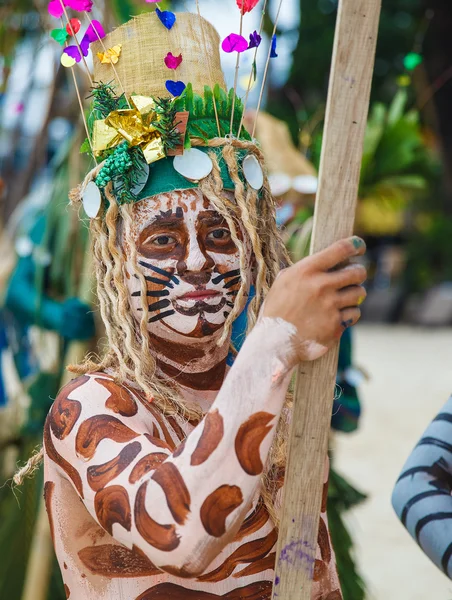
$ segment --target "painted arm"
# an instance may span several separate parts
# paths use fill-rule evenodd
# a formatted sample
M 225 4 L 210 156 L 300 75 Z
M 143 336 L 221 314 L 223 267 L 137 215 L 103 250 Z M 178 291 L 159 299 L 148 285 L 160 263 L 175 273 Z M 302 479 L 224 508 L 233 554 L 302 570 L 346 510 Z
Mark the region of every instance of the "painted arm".
M 395 486 L 392 498 L 393 506 L 402 523 L 427 555 L 448 577 L 452 579 L 452 409 L 452 396 L 440 412 L 431 423 L 409 457 Z
M 130 548 L 137 546 L 157 568 L 189 578 L 202 573 L 238 530 L 256 492 L 285 397 L 293 364 L 289 357 L 293 352 L 294 327 L 282 321 L 263 319 L 246 340 L 213 405 L 203 420 L 175 450 L 161 441 L 169 436 L 154 434 L 166 427 L 163 417 L 151 406 L 152 414 L 123 388 L 99 375 L 87 376 L 63 389 L 50 412 L 45 429 L 45 447 L 47 456 L 59 465 L 65 477 L 69 477 L 92 517 L 118 541 Z M 129 406 L 120 406 L 119 398 L 127 396 Z

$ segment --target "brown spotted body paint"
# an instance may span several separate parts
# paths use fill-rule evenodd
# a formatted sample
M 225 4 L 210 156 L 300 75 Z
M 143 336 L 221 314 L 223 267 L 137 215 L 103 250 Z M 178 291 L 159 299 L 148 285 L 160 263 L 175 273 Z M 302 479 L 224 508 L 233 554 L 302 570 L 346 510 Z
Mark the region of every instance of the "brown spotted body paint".
M 87 600 L 150 600 L 271 599 L 277 532 L 261 498 L 262 476 L 292 373 L 295 327 L 280 320 L 262 318 L 247 338 L 230 371 L 226 367 L 229 339 L 220 348 L 217 343 L 228 313 L 227 301 L 240 286 L 239 255 L 229 236 L 224 222 L 198 191 L 187 191 L 136 204 L 133 234 L 147 286 L 151 343 L 161 373 L 175 380 L 186 402 L 197 402 L 207 414 L 199 423 L 191 423 L 176 415 L 165 416 L 130 382 L 121 386 L 107 373 L 89 373 L 63 387 L 48 415 L 45 428 L 45 502 L 52 528 L 55 548 L 69 597 Z M 314 573 L 313 600 L 341 600 L 326 520 L 323 512 Z M 141 297 L 130 265 L 128 284 L 136 319 L 140 317 Z M 283 482 L 282 475 L 276 505 L 280 504 Z

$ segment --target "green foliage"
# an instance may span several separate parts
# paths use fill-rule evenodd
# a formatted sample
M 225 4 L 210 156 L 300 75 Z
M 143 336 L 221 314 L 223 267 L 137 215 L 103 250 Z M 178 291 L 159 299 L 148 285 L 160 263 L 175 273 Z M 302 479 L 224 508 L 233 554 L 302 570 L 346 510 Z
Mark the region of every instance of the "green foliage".
M 215 137 L 223 137 L 231 133 L 231 123 L 232 107 L 234 103 L 234 115 L 232 125 L 232 134 L 237 137 L 243 112 L 243 103 L 237 95 L 234 102 L 234 89 L 230 90 L 228 94 L 217 84 L 213 90 L 207 85 L 204 89 L 204 97 L 194 93 L 192 85 L 188 84 L 182 95 L 175 100 L 175 108 L 179 111 L 188 111 L 190 115 L 187 130 L 188 137 L 195 137 L 200 138 L 206 142 Z M 247 140 L 251 139 L 247 131 L 242 127 L 240 138 Z
M 343 513 L 364 501 L 366 497 L 362 493 L 355 489 L 341 476 L 332 468 L 330 472 L 330 477 L 328 495 L 328 523 L 333 546 L 336 556 L 336 562 L 344 600 L 365 600 L 365 585 L 356 568 L 353 552 L 353 541 L 343 521 Z
M 155 100 L 156 106 L 156 119 L 151 122 L 151 125 L 160 133 L 163 144 L 164 145 L 165 153 L 169 150 L 173 149 L 181 143 L 181 137 L 177 129 L 177 123 L 175 124 L 177 110 L 176 109 L 173 100 L 170 98 L 159 98 Z
M 407 94 L 405 90 L 400 90 L 395 96 L 389 107 L 377 102 L 372 108 L 368 122 L 365 137 L 360 186 L 360 196 L 379 195 L 377 190 L 398 188 L 408 192 L 415 192 L 427 189 L 426 167 L 429 163 L 429 159 L 422 136 L 418 113 L 414 110 L 406 110 Z

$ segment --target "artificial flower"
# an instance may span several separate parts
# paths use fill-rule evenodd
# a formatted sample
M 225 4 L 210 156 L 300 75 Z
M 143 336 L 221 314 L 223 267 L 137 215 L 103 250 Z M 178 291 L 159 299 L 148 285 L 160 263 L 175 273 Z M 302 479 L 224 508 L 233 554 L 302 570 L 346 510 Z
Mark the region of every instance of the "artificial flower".
M 56 41 L 63 47 L 65 43 L 69 36 L 66 30 L 67 29 L 63 29 L 59 28 L 57 29 L 53 29 L 50 33 L 51 37 Z
M 100 22 L 96 20 L 93 20 L 87 29 L 80 43 L 80 48 L 84 56 L 88 56 L 89 47 L 92 42 L 105 37 L 105 32 Z M 77 63 L 83 60 L 77 45 L 71 45 L 64 49 L 63 53 L 75 60 Z
M 167 80 L 165 84 L 165 86 L 169 93 L 176 97 L 180 96 L 182 94 L 186 87 L 185 83 L 181 81 L 177 81 Z
M 182 62 L 182 54 L 179 54 L 179 56 L 175 56 L 170 52 L 169 52 L 164 59 L 165 65 L 170 69 L 177 69 Z
M 277 43 L 277 38 L 275 33 L 272 37 L 271 45 L 271 49 L 270 58 L 274 58 L 278 57 L 278 54 L 276 53 Z
M 91 12 L 93 4 L 93 0 L 51 0 L 48 5 L 48 11 L 50 15 L 56 18 L 61 18 L 64 14 L 64 10 L 63 5 L 68 7 L 75 11 L 82 12 Z
M 254 7 L 258 4 L 259 0 L 236 0 L 237 5 L 242 15 L 247 13 L 254 9 Z
M 157 6 L 156 8 L 156 13 L 159 19 L 165 27 L 169 30 L 172 28 L 176 20 L 176 16 L 173 12 L 167 11 L 161 11 Z
M 119 44 L 109 49 L 105 52 L 98 52 L 97 55 L 99 59 L 102 64 L 116 64 L 118 61 L 122 50 L 122 46 L 123 45 Z
M 66 30 L 69 36 L 71 36 L 78 33 L 81 27 L 81 23 L 79 19 L 75 18 L 71 18 L 66 26 Z
M 262 40 L 262 39 L 258 32 L 255 30 L 254 32 L 250 34 L 249 38 L 250 38 L 248 49 L 254 48 L 258 48 Z
M 234 33 L 232 33 L 224 39 L 222 43 L 222 49 L 227 53 L 237 52 L 239 53 L 243 52 L 248 49 L 248 43 L 246 39 L 242 36 Z

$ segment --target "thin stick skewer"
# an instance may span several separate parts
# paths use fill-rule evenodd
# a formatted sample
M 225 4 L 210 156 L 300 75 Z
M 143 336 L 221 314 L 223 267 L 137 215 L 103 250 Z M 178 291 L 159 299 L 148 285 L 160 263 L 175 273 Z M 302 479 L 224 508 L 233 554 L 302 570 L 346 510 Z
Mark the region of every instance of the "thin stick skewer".
M 129 108 L 132 108 L 126 94 L 124 87 L 120 79 L 117 71 L 113 62 L 110 62 L 111 66 L 117 81 L 125 98 Z M 86 10 L 85 13 L 92 26 L 95 33 L 105 53 L 109 51 L 108 50 L 105 45 L 96 28 L 94 25 L 90 15 Z
M 70 70 L 72 74 L 74 85 L 76 92 L 77 97 L 84 126 L 87 138 L 90 146 L 91 152 L 96 164 L 98 164 L 95 156 L 93 148 L 85 115 L 82 101 L 81 96 L 76 77 L 73 67 L 71 67 Z M 61 19 L 62 28 L 64 26 L 63 19 Z M 65 44 L 67 48 L 67 41 Z
M 276 33 L 278 23 L 282 5 L 283 1 L 284 0 L 280 0 L 272 34 L 269 47 L 263 78 L 260 93 L 254 121 L 253 128 L 251 136 L 254 138 L 257 121 L 262 101 L 270 62 L 271 58 L 271 54 L 272 44 L 273 38 Z
M 243 106 L 243 111 L 239 128 L 237 137 L 240 138 L 240 134 L 243 127 L 248 100 L 251 89 L 253 79 L 253 75 L 257 57 L 259 47 L 258 45 L 255 49 L 251 70 L 248 83 L 247 89 Z M 261 37 L 263 30 L 264 20 L 266 11 L 267 1 L 269 0 L 265 0 L 262 12 L 261 20 L 259 28 L 259 34 Z
M 233 123 L 235 108 L 235 104 L 237 89 L 239 68 L 240 64 L 240 57 L 241 55 L 238 51 L 237 55 L 235 71 L 234 87 L 234 91 L 232 107 L 231 113 L 230 128 L 230 133 L 232 136 Z M 243 20 L 244 12 L 243 14 L 244 4 L 245 0 L 242 0 L 241 8 L 240 23 L 240 28 L 239 35 L 242 36 L 243 30 Z
M 200 19 L 204 51 L 208 61 L 208 65 L 210 85 L 212 92 L 213 103 L 216 121 L 218 132 L 218 136 L 221 137 L 221 130 L 216 102 L 214 92 L 214 86 L 212 77 L 211 68 L 210 58 L 207 52 L 205 32 L 204 29 L 204 22 L 201 16 L 199 5 L 199 0 L 196 0 L 197 13 Z

